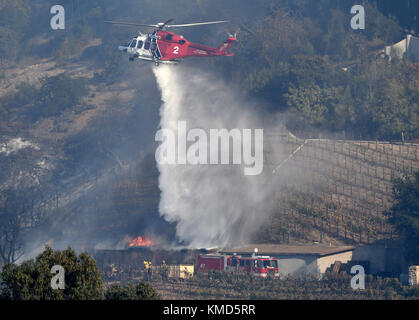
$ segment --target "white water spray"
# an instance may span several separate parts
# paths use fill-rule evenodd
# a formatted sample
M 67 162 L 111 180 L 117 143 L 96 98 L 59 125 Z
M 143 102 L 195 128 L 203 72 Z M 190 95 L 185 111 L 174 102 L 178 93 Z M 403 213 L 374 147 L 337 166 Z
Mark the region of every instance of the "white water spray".
M 270 187 L 271 176 L 267 169 L 259 176 L 244 176 L 242 165 L 159 165 L 158 166 L 160 172 L 159 183 L 161 198 L 159 207 L 160 213 L 168 222 L 177 222 L 177 237 L 187 245 L 195 248 L 236 245 L 248 243 L 252 234 L 258 230 L 272 211 L 273 201 L 268 201 L 271 197 L 274 188 Z M 208 130 L 225 128 L 229 131 L 233 128 L 264 128 L 262 120 L 251 111 L 251 107 L 221 81 L 208 74 L 182 66 L 160 66 L 153 69 L 162 94 L 161 120 L 160 127 L 176 131 L 178 127 L 178 121 L 186 121 L 188 129 L 197 128 Z

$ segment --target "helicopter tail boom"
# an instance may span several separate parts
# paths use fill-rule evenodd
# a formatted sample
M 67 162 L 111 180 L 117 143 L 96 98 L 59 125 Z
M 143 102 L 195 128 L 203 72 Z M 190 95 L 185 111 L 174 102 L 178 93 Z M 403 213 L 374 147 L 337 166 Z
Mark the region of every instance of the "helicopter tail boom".
M 193 43 L 189 43 L 189 45 L 186 54 L 192 56 L 232 56 L 235 54 L 226 52 L 232 45 L 236 40 L 232 35 L 219 46 L 215 48 L 213 47 L 209 47 L 204 45 Z

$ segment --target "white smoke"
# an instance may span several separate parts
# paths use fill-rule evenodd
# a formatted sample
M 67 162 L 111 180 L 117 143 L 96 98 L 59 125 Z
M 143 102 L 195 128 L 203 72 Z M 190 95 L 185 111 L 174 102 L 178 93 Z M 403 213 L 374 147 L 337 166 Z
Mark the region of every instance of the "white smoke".
M 211 247 L 221 247 L 244 244 L 249 241 L 252 234 L 258 230 L 272 211 L 273 207 L 272 194 L 274 189 L 271 185 L 271 171 L 265 167 L 264 172 L 258 176 L 244 176 L 243 165 L 159 165 L 161 198 L 159 207 L 160 213 L 168 222 L 177 222 L 177 237 L 187 245 L 194 248 Z M 153 69 L 162 94 L 161 120 L 160 127 L 177 131 L 178 121 L 186 121 L 188 130 L 195 128 L 203 129 L 207 132 L 211 129 L 247 129 L 267 128 L 263 124 L 263 119 L 255 114 L 256 107 L 245 101 L 233 89 L 212 75 L 183 66 L 162 66 Z
M 0 153 L 3 153 L 7 155 L 7 156 L 20 150 L 26 148 L 31 147 L 39 151 L 39 147 L 35 144 L 31 143 L 33 142 L 23 140 L 23 139 L 19 137 L 17 138 L 12 138 L 7 141 L 8 142 L 2 143 L 0 145 Z

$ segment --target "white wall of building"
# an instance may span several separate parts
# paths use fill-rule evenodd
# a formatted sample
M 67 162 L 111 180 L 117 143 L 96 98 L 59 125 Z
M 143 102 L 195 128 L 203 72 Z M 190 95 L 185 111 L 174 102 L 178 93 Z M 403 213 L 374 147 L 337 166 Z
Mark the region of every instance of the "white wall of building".
M 337 261 L 344 263 L 349 262 L 352 258 L 352 251 L 349 251 L 341 253 L 320 257 L 322 256 L 308 255 L 301 255 L 283 256 L 285 255 L 277 256 L 272 256 L 278 259 L 279 268 L 279 272 L 281 276 L 285 276 L 289 275 L 293 276 L 306 275 L 320 276 L 325 273 L 327 268 Z
M 395 58 L 402 59 L 406 58 L 410 60 L 415 62 L 419 62 L 419 39 L 409 34 L 405 39 L 393 45 L 385 47 L 385 54 L 391 58 Z

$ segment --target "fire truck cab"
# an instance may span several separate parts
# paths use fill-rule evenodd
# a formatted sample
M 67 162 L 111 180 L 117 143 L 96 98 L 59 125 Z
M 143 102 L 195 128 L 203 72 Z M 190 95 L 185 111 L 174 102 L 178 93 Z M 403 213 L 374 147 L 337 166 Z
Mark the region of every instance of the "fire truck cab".
M 267 276 L 279 277 L 278 259 L 267 256 L 260 256 L 244 257 L 236 255 L 228 256 L 230 255 L 204 255 L 198 257 L 198 271 L 202 272 L 219 271 L 242 272 L 250 273 L 252 275 L 266 278 Z

